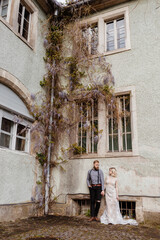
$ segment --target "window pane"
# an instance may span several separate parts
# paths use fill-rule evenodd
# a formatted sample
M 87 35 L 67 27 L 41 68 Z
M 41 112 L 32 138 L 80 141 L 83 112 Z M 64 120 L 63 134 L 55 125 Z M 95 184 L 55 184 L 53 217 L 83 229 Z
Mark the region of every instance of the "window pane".
M 88 29 L 84 28 L 82 30 L 83 46 L 87 53 L 89 50 L 89 36 Z
M 25 140 L 24 139 L 16 138 L 16 150 L 23 151 L 25 150 Z
M 113 122 L 113 133 L 118 133 L 118 124 L 116 119 L 114 119 Z
M 94 117 L 98 117 L 98 101 L 96 100 L 94 100 Z
M 3 133 L 0 133 L 0 146 L 2 146 L 8 148 L 10 147 L 10 139 L 11 137 L 10 136 Z
M 7 14 L 8 6 L 6 6 L 2 7 L 1 17 L 2 16 L 4 18 L 8 17 L 7 16 Z
M 130 96 L 129 95 L 125 97 L 125 110 L 129 112 L 130 112 Z
M 3 3 L 2 6 L 8 5 L 8 0 L 3 0 L 2 3 Z
M 127 150 L 132 150 L 132 145 L 131 134 L 127 134 Z
M 125 46 L 125 25 L 124 18 L 117 20 L 117 47 L 120 48 L 124 48 Z
M 110 117 L 109 120 L 109 134 L 113 133 L 112 132 L 112 121 L 113 121 Z
M 125 134 L 123 134 L 123 151 L 126 151 L 126 145 L 125 138 Z
M 92 100 L 88 102 L 83 102 L 83 103 L 78 105 L 80 120 L 83 119 L 83 120 L 82 124 L 80 121 L 78 124 L 78 137 L 79 135 L 78 141 L 78 145 L 83 147 L 87 153 L 92 153 L 97 151 L 98 138 L 97 133 L 98 135 L 98 121 L 95 117 L 95 114 L 97 117 L 98 113 L 98 103 L 93 100 Z
M 82 140 L 82 149 L 83 147 L 85 151 L 83 152 L 86 152 L 86 137 L 83 137 Z
M 27 41 L 28 37 L 28 30 L 27 32 L 24 28 L 23 30 L 23 33 L 22 35 Z
M 19 8 L 19 12 L 22 16 L 23 7 L 21 3 L 20 2 Z
M 26 137 L 26 127 L 20 124 L 18 124 L 17 131 L 17 135 L 19 136 Z
M 91 54 L 96 54 L 97 53 L 98 41 L 98 28 L 97 24 L 91 27 Z
M 30 16 L 29 10 L 28 12 L 26 8 L 25 10 L 24 16 L 25 20 L 27 20 L 29 23 L 29 14 Z
M 118 147 L 118 135 L 114 135 L 113 137 L 114 151 L 118 151 L 119 150 Z
M 114 49 L 114 22 L 112 21 L 113 22 L 106 23 L 107 30 L 106 35 L 107 33 L 107 38 L 106 36 L 107 40 L 107 51 L 115 50 Z
M 109 136 L 109 151 L 112 151 L 112 136 Z
M 13 127 L 13 122 L 7 119 L 3 118 L 2 119 L 2 123 L 1 128 L 2 130 L 7 132 L 10 133 L 11 131 L 12 125 Z
M 131 132 L 131 126 L 130 117 L 127 117 L 126 120 L 126 130 L 127 132 Z

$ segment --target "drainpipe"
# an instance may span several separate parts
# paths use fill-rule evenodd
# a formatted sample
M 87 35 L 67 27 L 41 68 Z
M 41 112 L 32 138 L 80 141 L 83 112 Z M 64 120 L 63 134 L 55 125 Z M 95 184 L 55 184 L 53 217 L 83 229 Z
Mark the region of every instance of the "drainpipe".
M 52 134 L 51 136 L 52 130 L 52 126 L 53 116 L 52 112 L 53 106 L 54 90 L 54 74 L 52 78 L 51 89 L 51 100 L 50 98 L 51 106 L 51 112 L 49 122 L 49 141 L 48 152 L 46 168 L 46 173 L 45 190 L 45 215 L 48 215 L 49 205 L 49 198 L 50 182 L 50 169 L 51 153 L 51 146 Z M 53 63 L 54 65 L 56 64 L 54 63 Z
M 51 150 L 52 130 L 53 115 L 52 112 L 53 106 L 54 92 L 55 78 L 53 74 L 52 78 L 51 89 L 51 100 L 50 98 L 51 106 L 51 112 L 49 122 L 49 141 L 48 152 L 46 168 L 45 167 L 46 173 L 45 190 L 45 215 L 48 215 L 49 209 L 49 201 L 50 179 L 50 170 L 51 154 Z M 57 21 L 58 13 L 58 9 L 55 8 L 54 13 L 53 13 L 55 17 L 55 21 Z M 53 64 L 54 68 L 56 64 L 54 60 Z

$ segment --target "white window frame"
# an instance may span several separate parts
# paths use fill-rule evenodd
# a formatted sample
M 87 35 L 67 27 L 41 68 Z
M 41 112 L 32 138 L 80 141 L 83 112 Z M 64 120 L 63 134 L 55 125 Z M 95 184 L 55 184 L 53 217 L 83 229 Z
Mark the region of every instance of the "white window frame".
M 3 132 L 3 130 L 1 130 L 2 118 L 8 119 L 9 120 L 13 122 L 13 126 L 10 134 L 4 132 L 4 133 L 11 136 L 10 143 L 10 144 L 9 148 L 1 146 L 0 147 L 1 148 L 9 149 L 12 150 L 20 152 L 30 153 L 30 129 L 31 123 L 28 121 L 24 119 L 22 120 L 24 121 L 18 123 L 20 124 L 27 127 L 26 133 L 26 137 L 17 136 L 17 131 L 18 122 L 14 121 L 15 117 L 16 114 L 11 113 L 3 109 L 0 109 L 0 132 Z M 16 141 L 17 137 L 20 139 L 25 139 L 25 149 L 24 151 L 18 150 L 16 150 Z
M 23 3 L 24 2 L 20 0 L 20 3 L 18 3 L 22 5 L 22 15 L 21 20 L 20 33 L 19 33 L 24 39 L 23 35 L 24 23 L 24 14 L 26 9 L 29 13 L 29 23 L 28 32 L 27 39 L 25 38 L 29 43 L 30 37 L 30 32 L 31 18 L 33 12 L 29 10 L 28 10 L 27 6 Z M 18 12 L 18 17 L 19 19 L 19 10 Z M 18 19 L 16 20 L 18 21 Z M 18 24 L 19 26 L 19 23 Z
M 113 124 L 114 118 L 113 113 L 111 110 L 111 114 L 110 118 L 108 115 L 107 120 L 107 144 L 107 152 L 132 152 L 132 150 L 127 150 L 127 138 L 126 140 L 127 134 L 131 134 L 131 146 L 132 144 L 132 127 L 130 132 L 128 132 L 126 130 L 126 121 L 125 110 L 124 113 L 125 127 L 125 131 L 123 134 L 122 127 L 122 119 L 120 116 L 117 123 L 118 129 L 117 128 L 117 133 L 114 133 Z M 121 95 L 117 95 L 116 98 L 119 113 L 121 114 L 121 107 L 120 98 L 122 98 L 123 96 L 123 104 L 124 102 L 124 97 L 130 95 L 128 92 L 128 94 L 124 93 Z M 113 136 L 116 135 L 117 135 L 118 139 L 118 149 L 117 151 L 113 149 L 114 144 L 113 140 Z M 109 149 L 109 139 L 110 135 L 112 138 L 112 150 Z M 113 132 L 109 133 L 109 122 L 111 118 L 111 127 L 112 131 Z M 125 135 L 125 149 L 123 149 L 123 135 Z M 131 123 L 131 104 L 131 97 L 130 100 L 130 125 Z M 107 112 L 108 114 L 108 110 L 107 108 Z
M 93 122 L 97 120 L 98 122 L 98 115 L 96 118 L 94 115 L 94 101 L 95 100 L 91 99 L 92 104 L 91 109 L 92 107 L 92 113 L 91 120 L 88 119 L 88 109 L 87 112 L 87 118 L 85 122 L 86 122 L 89 127 L 89 128 L 86 129 L 86 152 L 84 153 L 81 152 L 81 154 L 85 155 L 86 154 L 97 154 L 97 152 L 95 152 L 94 151 L 94 137 L 95 135 L 92 127 L 91 128 L 90 130 L 90 123 L 92 120 L 92 126 L 93 126 L 94 123 Z M 77 125 L 76 136 L 76 141 L 79 146 L 79 123 L 81 123 L 81 127 L 83 125 L 83 121 L 82 118 L 83 114 L 81 113 L 80 112 L 80 117 L 81 121 L 80 122 L 79 121 Z M 81 143 L 80 147 L 82 148 L 82 140 L 83 136 L 82 127 L 81 128 Z M 81 103 L 81 108 L 84 108 L 82 107 L 83 103 Z M 98 151 L 98 143 L 97 145 L 97 151 Z M 92 137 L 92 141 L 91 143 L 91 139 Z M 91 150 L 91 146 L 92 144 L 92 148 Z
M 133 86 L 129 86 L 127 87 L 116 88 L 115 91 L 115 95 L 120 96 L 128 94 L 130 95 L 130 104 L 131 124 L 131 131 L 132 147 L 132 151 L 114 152 L 110 152 L 109 149 L 109 142 L 108 135 L 109 137 L 108 128 L 107 111 L 107 107 L 105 102 L 104 99 L 99 98 L 98 101 L 98 129 L 99 133 L 98 140 L 97 153 L 85 153 L 78 157 L 80 158 L 84 158 L 97 157 L 128 157 L 137 156 L 139 155 L 138 146 L 138 142 L 137 123 L 136 102 L 136 98 L 135 87 Z M 76 142 L 78 142 L 78 128 L 76 131 L 76 135 L 77 137 Z M 76 156 L 72 157 L 75 158 L 75 157 Z
M 114 36 L 114 50 L 107 50 L 107 42 L 108 44 L 107 37 L 107 23 L 111 22 L 109 21 L 106 21 L 105 24 L 105 52 L 109 52 L 118 50 L 123 49 L 127 48 L 126 47 L 122 48 L 118 48 L 117 39 L 117 20 L 121 18 L 123 18 L 124 20 L 124 24 L 125 22 L 125 18 L 123 14 L 122 16 L 117 16 L 119 17 L 115 18 L 112 20 L 111 21 L 113 21 L 114 29 L 113 28 Z M 125 47 L 126 45 L 126 25 L 125 27 Z
M 86 26 L 87 24 L 90 25 L 93 23 L 98 23 L 98 53 L 100 54 L 107 55 L 114 54 L 120 52 L 126 51 L 131 49 L 130 37 L 129 18 L 129 11 L 128 6 L 123 8 L 122 8 L 111 11 L 108 11 L 106 12 L 90 18 L 87 18 L 81 21 L 80 23 L 80 27 Z M 125 26 L 125 48 L 120 48 L 110 51 L 106 51 L 106 22 L 110 20 L 115 20 L 122 16 L 124 16 Z
M 5 20 L 1 15 L 2 9 L 2 4 L 4 0 L 1 0 L 0 7 L 0 17 L 4 19 L 4 20 L 8 22 L 9 21 L 10 13 L 11 4 L 11 0 L 8 0 L 8 5 L 7 12 L 7 16 Z
M 137 122 L 136 105 L 135 86 L 130 86 L 128 87 L 120 88 L 116 88 L 115 90 L 115 94 L 118 96 L 126 95 L 129 94 L 130 96 L 130 106 L 131 124 L 131 131 L 132 147 L 132 151 L 128 151 L 110 152 L 109 149 L 109 129 L 107 115 L 107 106 L 106 109 L 106 128 L 104 133 L 106 140 L 106 146 L 105 144 L 106 154 L 108 156 L 137 156 L 138 154 L 138 141 L 137 126 Z M 120 128 L 119 131 L 121 131 Z M 120 142 L 121 144 L 121 141 Z M 121 146 L 120 147 L 121 149 Z
M 30 0 L 9 0 L 9 4 L 8 8 L 7 19 L 3 19 L 0 15 L 0 21 L 4 23 L 11 31 L 33 50 L 35 49 L 36 40 L 37 40 L 38 14 L 38 10 L 34 3 Z M 18 23 L 19 5 L 21 1 L 22 3 L 30 13 L 30 22 L 28 32 L 28 38 L 27 40 L 21 35 L 23 34 L 18 33 L 18 29 L 19 25 Z
M 92 29 L 91 31 L 92 27 L 91 26 L 95 24 L 97 25 L 98 31 L 99 33 L 98 22 L 99 21 L 90 23 L 90 25 L 86 25 L 81 28 L 83 28 L 87 31 L 87 35 L 88 39 L 86 39 L 88 47 L 88 52 L 90 55 L 94 55 L 96 54 L 92 54 L 92 45 L 91 47 L 92 41 Z M 97 43 L 97 47 L 96 51 L 98 51 L 98 45 Z M 97 41 L 99 40 L 98 38 Z

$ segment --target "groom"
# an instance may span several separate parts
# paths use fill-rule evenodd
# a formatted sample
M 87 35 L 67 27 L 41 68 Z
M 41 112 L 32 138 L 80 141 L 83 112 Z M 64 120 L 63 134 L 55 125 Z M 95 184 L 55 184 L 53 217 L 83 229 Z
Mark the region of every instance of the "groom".
M 89 221 L 98 221 L 98 218 L 97 218 L 100 206 L 101 198 L 101 196 L 104 196 L 104 177 L 103 173 L 101 169 L 99 169 L 99 161 L 97 160 L 96 159 L 93 163 L 93 167 L 92 169 L 88 171 L 87 180 L 87 184 L 89 188 L 90 194 L 90 205 L 91 219 L 90 217 Z

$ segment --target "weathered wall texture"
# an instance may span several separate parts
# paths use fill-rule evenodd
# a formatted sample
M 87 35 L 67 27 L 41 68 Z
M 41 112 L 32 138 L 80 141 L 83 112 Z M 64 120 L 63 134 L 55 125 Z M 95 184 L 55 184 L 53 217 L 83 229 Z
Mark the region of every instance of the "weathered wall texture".
M 43 25 L 47 17 L 35 1 L 34 2 L 38 10 L 37 37 L 34 51 L 18 37 L 14 33 L 10 28 L 8 28 L 0 19 L 0 34 L 1 38 L 0 51 L 0 74 L 1 72 L 0 81 L 5 84 L 18 94 L 25 103 L 25 104 L 31 102 L 30 96 L 32 93 L 36 93 L 41 90 L 39 83 L 42 80 L 45 73 L 45 67 L 43 57 L 45 54 L 45 50 L 43 45 L 44 35 L 44 30 Z M 1 174 L 0 189 L 0 221 L 14 220 L 17 218 L 22 218 L 34 215 L 36 212 L 36 208 L 31 199 L 36 197 L 36 181 L 40 180 L 41 170 L 35 157 L 29 154 L 0 148 L 0 170 Z M 11 79 L 3 79 L 7 77 L 7 72 Z M 19 94 L 18 92 L 18 88 L 20 88 Z
M 53 206 L 53 212 L 56 212 L 56 208 L 64 210 L 69 202 L 67 199 L 68 194 L 89 194 L 86 182 L 87 171 L 92 168 L 92 162 L 97 158 L 100 162 L 100 166 L 106 176 L 108 173 L 108 168 L 112 166 L 116 167 L 118 173 L 119 191 L 120 199 L 127 200 L 128 197 L 137 203 L 136 207 L 137 217 L 138 221 L 143 221 L 153 214 L 160 214 L 160 136 L 160 100 L 159 96 L 160 92 L 160 83 L 159 79 L 160 73 L 160 69 L 159 65 L 160 59 L 160 31 L 157 30 L 160 28 L 160 2 L 152 0 L 142 0 L 140 1 L 131 1 L 125 4 L 108 9 L 102 13 L 128 6 L 129 8 L 129 22 L 130 30 L 131 50 L 106 56 L 107 61 L 112 64 L 112 71 L 115 78 L 115 88 L 124 88 L 130 86 L 135 87 L 136 106 L 137 120 L 136 118 L 138 138 L 138 145 L 137 154 L 129 157 L 125 156 L 109 157 L 102 157 L 96 156 L 93 158 L 89 156 L 76 159 L 70 159 L 68 163 L 64 166 L 66 171 L 61 173 L 59 169 L 52 169 L 52 184 L 54 187 L 54 193 L 58 198 L 57 202 L 61 203 Z

